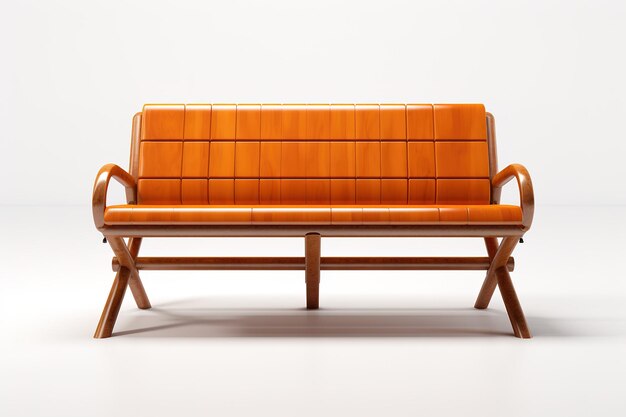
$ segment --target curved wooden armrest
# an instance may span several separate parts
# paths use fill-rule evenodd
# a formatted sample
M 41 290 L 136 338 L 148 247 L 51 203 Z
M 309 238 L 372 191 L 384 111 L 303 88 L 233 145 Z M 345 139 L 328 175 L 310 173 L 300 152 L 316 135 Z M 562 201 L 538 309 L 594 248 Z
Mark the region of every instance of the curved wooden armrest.
M 136 183 L 134 178 L 126 171 L 117 165 L 113 164 L 107 164 L 102 167 L 97 175 L 94 186 L 92 200 L 92 209 L 94 221 L 97 228 L 100 229 L 104 226 L 104 213 L 106 206 L 106 201 L 108 186 L 111 178 L 114 178 L 126 188 L 127 204 L 136 204 Z
M 517 180 L 520 196 L 520 204 L 522 212 L 522 223 L 524 230 L 528 230 L 532 223 L 534 212 L 534 192 L 530 175 L 525 167 L 520 164 L 511 164 L 495 175 L 492 180 L 494 195 L 494 201 L 499 203 L 502 187 L 507 183 L 514 178 Z

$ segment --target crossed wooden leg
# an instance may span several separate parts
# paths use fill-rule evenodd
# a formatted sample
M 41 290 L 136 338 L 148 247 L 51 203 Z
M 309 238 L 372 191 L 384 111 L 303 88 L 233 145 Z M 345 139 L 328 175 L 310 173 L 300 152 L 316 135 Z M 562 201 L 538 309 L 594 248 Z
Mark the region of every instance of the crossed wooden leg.
M 131 273 L 129 281 L 129 286 L 138 308 L 143 309 L 147 309 L 151 308 L 151 305 L 144 288 L 138 272 L 134 265 L 135 259 L 137 258 L 142 241 L 142 238 L 130 238 L 128 248 L 127 250 L 122 239 L 122 245 L 121 250 L 126 251 L 130 257 L 127 261 L 132 262 L 133 267 L 130 271 L 136 271 L 136 273 Z
M 307 309 L 319 309 L 319 293 L 320 273 L 321 237 L 319 233 L 310 233 L 305 235 L 305 277 L 306 287 Z
M 485 238 L 485 242 L 491 263 L 480 291 L 475 304 L 475 308 L 482 309 L 487 308 L 497 285 L 500 290 L 515 336 L 521 338 L 532 338 L 521 306 L 506 266 L 506 264 L 518 241 L 519 237 L 505 237 L 499 245 L 496 237 Z
M 499 245 L 496 237 L 484 238 L 491 264 L 475 304 L 475 308 L 482 309 L 487 308 L 497 285 L 499 288 L 516 337 L 525 338 L 532 338 L 529 330 L 520 304 L 507 269 L 507 262 L 518 241 L 518 237 L 505 237 Z M 138 273 L 135 263 L 141 243 L 141 238 L 131 238 L 127 247 L 122 238 L 118 237 L 109 237 L 108 241 L 114 252 L 120 265 L 104 308 L 94 338 L 106 338 L 111 336 L 125 294 L 126 286 L 130 287 L 138 307 L 142 309 L 146 309 L 151 307 Z M 319 309 L 319 291 L 321 259 L 321 237 L 319 233 L 310 233 L 305 236 L 305 273 L 307 309 Z
M 107 239 L 116 256 L 120 263 L 120 268 L 116 275 L 110 292 L 104 308 L 94 336 L 96 338 L 106 338 L 111 336 L 126 290 L 126 287 L 129 286 L 136 302 L 137 306 L 142 309 L 149 309 L 151 306 L 135 265 L 135 260 L 138 254 L 141 243 L 141 238 L 130 238 L 128 247 L 122 238 L 118 237 L 111 237 Z
M 481 288 L 474 307 L 478 309 L 487 309 L 497 285 L 497 279 L 495 275 L 487 273 L 486 277 Z M 494 237 L 488 237 L 484 239 L 490 261 L 492 263 L 498 248 L 498 239 Z

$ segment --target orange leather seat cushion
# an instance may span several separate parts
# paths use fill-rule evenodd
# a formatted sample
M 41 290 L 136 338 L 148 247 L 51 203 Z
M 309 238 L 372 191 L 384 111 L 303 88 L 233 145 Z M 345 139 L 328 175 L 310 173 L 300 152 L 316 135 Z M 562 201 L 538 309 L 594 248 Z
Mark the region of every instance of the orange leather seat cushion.
M 249 206 L 235 205 L 118 205 L 107 207 L 104 218 L 107 225 L 144 225 L 167 224 L 183 225 L 268 224 L 356 225 L 369 224 L 474 224 L 516 225 L 522 222 L 522 213 L 520 207 L 508 205 L 373 205 L 369 206 L 347 205 L 253 205 Z

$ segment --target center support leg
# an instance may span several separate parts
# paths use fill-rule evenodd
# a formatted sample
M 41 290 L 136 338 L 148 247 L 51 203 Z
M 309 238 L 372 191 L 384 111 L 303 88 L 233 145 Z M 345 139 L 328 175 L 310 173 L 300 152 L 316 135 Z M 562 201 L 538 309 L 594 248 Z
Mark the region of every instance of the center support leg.
M 306 287 L 307 309 L 319 309 L 319 294 L 320 272 L 321 240 L 321 235 L 318 233 L 309 233 L 305 235 L 305 279 Z

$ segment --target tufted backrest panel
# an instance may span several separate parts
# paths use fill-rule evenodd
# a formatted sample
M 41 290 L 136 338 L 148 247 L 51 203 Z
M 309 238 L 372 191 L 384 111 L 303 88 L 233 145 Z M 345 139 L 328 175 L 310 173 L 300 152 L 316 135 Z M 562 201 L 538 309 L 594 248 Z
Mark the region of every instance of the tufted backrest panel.
M 275 104 L 202 104 L 182 105 L 146 105 L 143 110 L 139 150 L 138 181 L 138 204 L 360 204 L 488 204 L 490 197 L 489 164 L 485 108 L 479 104 L 380 104 L 285 105 Z

